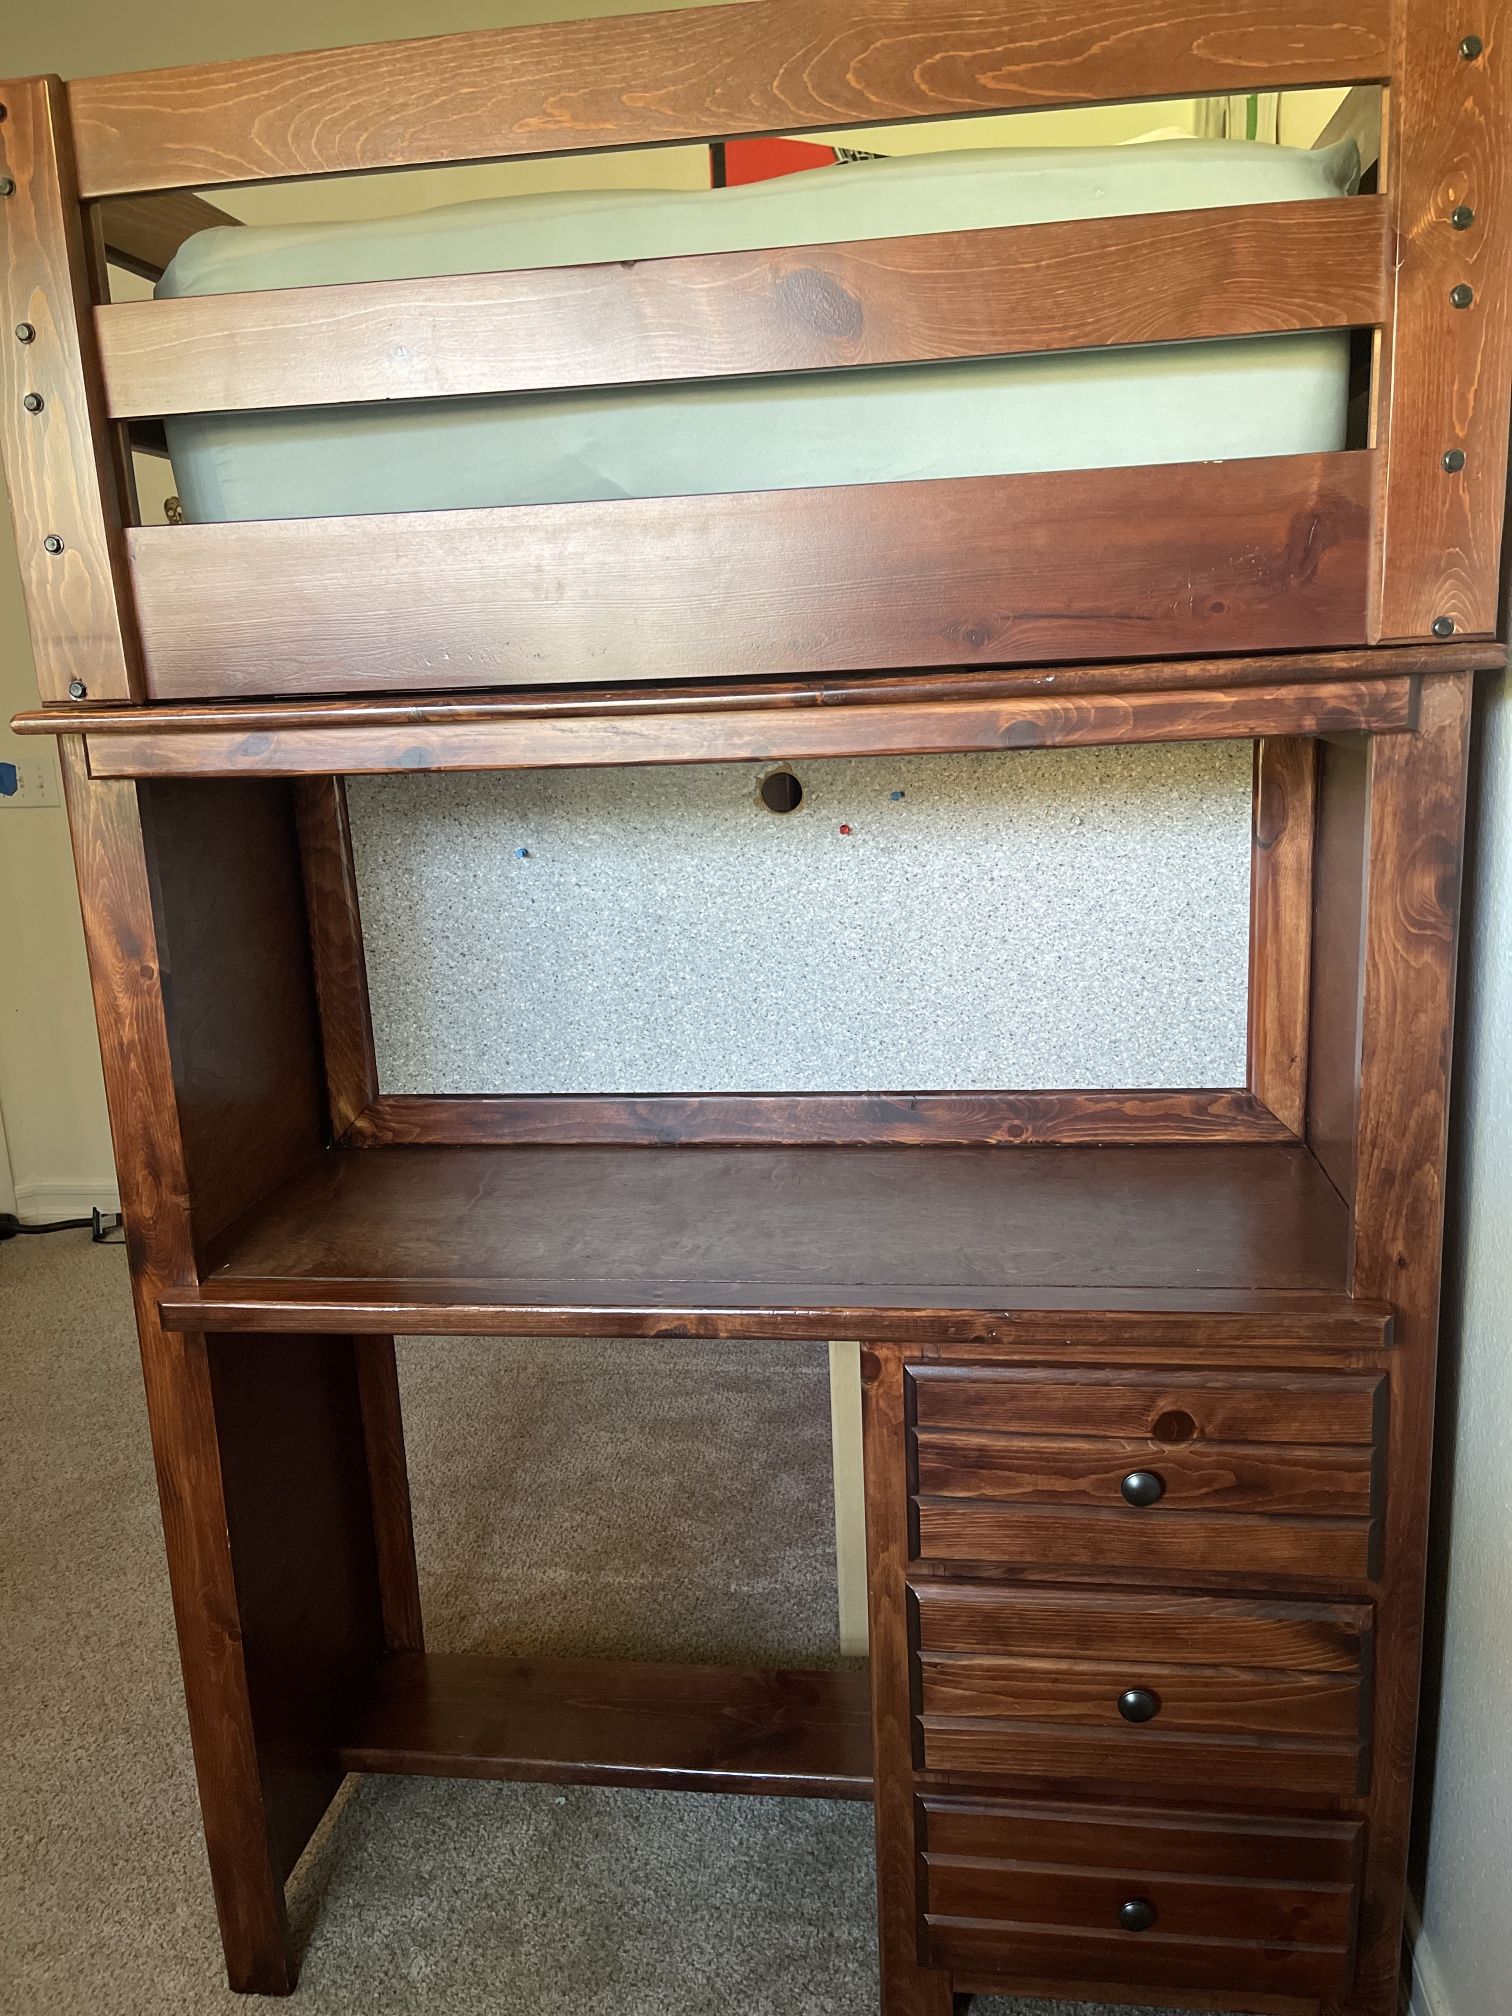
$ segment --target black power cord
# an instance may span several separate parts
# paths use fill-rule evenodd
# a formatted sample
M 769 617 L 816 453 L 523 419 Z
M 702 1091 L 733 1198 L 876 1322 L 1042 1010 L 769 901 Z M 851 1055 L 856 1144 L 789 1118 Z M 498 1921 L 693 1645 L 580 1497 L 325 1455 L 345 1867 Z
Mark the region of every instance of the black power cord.
M 110 1236 L 123 1226 L 120 1214 L 106 1214 L 95 1208 L 89 1217 L 70 1219 L 38 1224 L 21 1222 L 14 1214 L 0 1214 L 0 1242 L 19 1236 L 36 1236 L 80 1229 L 89 1229 L 94 1244 L 117 1243 Z

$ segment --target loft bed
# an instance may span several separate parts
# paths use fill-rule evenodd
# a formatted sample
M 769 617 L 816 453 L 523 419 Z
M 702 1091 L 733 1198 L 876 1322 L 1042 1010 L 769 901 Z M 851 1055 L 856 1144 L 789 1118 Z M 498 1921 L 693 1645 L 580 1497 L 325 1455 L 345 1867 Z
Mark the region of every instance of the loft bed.
M 1454 22 L 1426 0 L 1060 13 L 944 0 L 750 3 L 0 89 L 0 220 L 11 336 L 0 345 L 0 425 L 43 706 L 16 727 L 61 738 L 208 1846 L 231 1985 L 286 1993 L 295 1982 L 282 1885 L 348 1768 L 873 1798 L 887 2016 L 938 2016 L 974 1989 L 1375 2016 L 1394 2008 L 1415 1723 L 1464 786 L 1474 675 L 1505 664 L 1500 592 L 1512 351 L 1506 7 Z M 1256 745 L 1246 1082 L 1222 1088 L 464 1096 L 386 1093 L 378 1078 L 344 778 L 365 775 L 1079 747 L 1216 738 Z M 507 1333 L 863 1341 L 870 1677 L 445 1657 L 424 1649 L 392 1337 Z M 1139 202 L 1065 197 L 1017 221 L 1001 163 L 989 216 L 952 208 L 942 170 L 846 169 L 748 198 L 572 214 L 591 263 L 543 259 L 524 214 L 494 206 L 408 271 L 370 233 L 280 242 L 220 214 L 215 192 L 247 184 L 1101 103 L 1346 86 L 1334 137 L 1348 150 L 1382 113 L 1378 186 L 1360 195 L 1334 158 L 1232 157 L 1224 190 L 1181 144 L 1119 169 Z M 622 460 L 534 494 L 529 401 L 575 399 Z M 1268 401 L 1218 396 L 1172 456 L 1127 389 L 1243 380 L 1245 354 L 1277 365 Z M 888 389 L 957 461 L 921 475 L 834 419 Z M 1020 436 L 1055 381 L 1096 402 L 1107 460 Z M 198 523 L 138 524 L 132 451 L 168 446 Z M 672 476 L 656 435 L 691 410 L 715 415 Z M 110 301 L 109 262 L 164 283 L 155 301 Z M 443 452 L 470 425 L 467 487 Z

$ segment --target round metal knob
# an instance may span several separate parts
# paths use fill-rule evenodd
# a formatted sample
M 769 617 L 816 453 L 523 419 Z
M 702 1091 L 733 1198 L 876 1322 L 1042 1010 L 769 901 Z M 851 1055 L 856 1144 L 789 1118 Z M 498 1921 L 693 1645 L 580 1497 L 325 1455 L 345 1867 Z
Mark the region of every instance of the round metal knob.
M 1149 1689 L 1133 1688 L 1125 1691 L 1118 1697 L 1117 1708 L 1122 1718 L 1131 1723 L 1138 1724 L 1151 1721 L 1159 1712 L 1162 1704 L 1158 1695 Z
M 1131 1898 L 1121 1905 L 1119 1911 L 1119 1923 L 1125 1929 L 1132 1932 L 1145 1932 L 1154 1925 L 1158 1915 L 1155 1907 L 1149 1900 L 1142 1898 Z
M 1134 1471 L 1124 1477 L 1120 1486 L 1121 1494 L 1127 1503 L 1136 1507 L 1148 1507 L 1159 1501 L 1164 1494 L 1165 1488 L 1164 1481 L 1158 1474 L 1147 1471 Z

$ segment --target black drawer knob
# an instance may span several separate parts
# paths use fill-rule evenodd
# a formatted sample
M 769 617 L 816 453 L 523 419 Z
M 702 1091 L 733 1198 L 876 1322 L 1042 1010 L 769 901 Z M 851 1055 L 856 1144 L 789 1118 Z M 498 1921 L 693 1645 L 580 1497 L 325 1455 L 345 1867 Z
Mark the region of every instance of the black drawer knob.
M 1161 1702 L 1159 1696 L 1151 1690 L 1140 1688 L 1125 1690 L 1118 1698 L 1118 1713 L 1128 1722 L 1137 1724 L 1151 1721 L 1160 1712 Z
M 1135 1933 L 1149 1930 L 1156 1923 L 1157 1913 L 1155 1906 L 1146 1898 L 1131 1898 L 1123 1903 L 1119 1910 L 1119 1923 L 1125 1929 Z
M 1165 1486 L 1163 1479 L 1155 1472 L 1136 1470 L 1125 1476 L 1120 1486 L 1121 1494 L 1127 1503 L 1136 1507 L 1148 1507 L 1159 1501 L 1164 1494 Z

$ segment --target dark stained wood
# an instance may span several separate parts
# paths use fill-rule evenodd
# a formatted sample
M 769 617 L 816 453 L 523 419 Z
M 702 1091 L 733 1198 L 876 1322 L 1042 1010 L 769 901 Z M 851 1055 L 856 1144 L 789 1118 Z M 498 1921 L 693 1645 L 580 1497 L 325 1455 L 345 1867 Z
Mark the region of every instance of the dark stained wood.
M 742 676 L 1051 660 L 1083 653 L 1164 655 L 1363 643 L 1374 457 L 1370 451 L 1221 462 L 611 502 L 134 529 L 128 539 L 149 694 L 158 699 L 547 681 Z
M 614 19 L 545 23 L 418 41 L 255 58 L 209 66 L 78 80 L 69 87 L 86 196 L 407 166 L 793 132 L 1044 106 L 1364 81 L 1386 74 L 1390 17 L 1384 0 L 1245 0 L 1220 8 L 1210 0 L 1178 0 L 1155 16 L 1122 0 L 1098 0 L 1071 24 L 1045 0 L 1028 0 L 1011 12 L 969 0 L 876 0 L 860 15 L 848 0 L 758 0 L 734 15 L 719 7 Z
M 93 206 L 105 254 L 111 264 L 149 280 L 158 280 L 183 242 L 205 229 L 235 227 L 241 221 L 188 191 L 141 196 L 122 196 Z
M 837 709 L 729 711 L 695 714 L 543 717 L 422 727 L 315 728 L 228 733 L 212 729 L 160 734 L 153 728 L 89 738 L 91 771 L 102 776 L 186 775 L 216 777 L 532 769 L 634 764 L 788 760 L 839 755 L 940 753 L 1317 734 L 1361 730 L 1390 734 L 1410 727 L 1416 702 L 1413 683 L 1407 679 L 1332 685 L 1024 698 L 997 701 L 943 700 Z
M 1283 1140 L 1289 1135 L 1251 1095 L 1243 1091 L 1133 1092 L 1103 1093 L 945 1093 L 659 1095 L 636 1099 L 613 1095 L 384 1095 L 362 1112 L 348 1138 L 357 1145 L 599 1145 L 944 1145 Z
M 914 1768 L 916 1760 L 909 1591 L 907 1581 L 908 1529 L 905 1366 L 900 1347 L 875 1343 L 861 1349 L 861 1376 L 871 1704 L 874 1745 L 874 1805 L 882 2003 L 887 2016 L 953 2016 L 949 1977 L 920 1965 L 921 1867 L 916 1853 Z
M 1378 1433 L 1382 1381 L 1374 1376 L 1344 1375 L 1301 1382 L 1292 1375 L 1258 1371 L 1249 1375 L 1181 1369 L 1164 1372 L 1052 1373 L 951 1367 L 913 1367 L 910 1380 L 914 1422 L 919 1430 L 1008 1431 L 1020 1434 L 1133 1437 L 1190 1452 L 1212 1441 L 1370 1447 Z
M 197 1251 L 202 1251 L 233 1222 L 320 1154 L 328 1140 L 314 999 L 290 787 L 275 780 L 212 786 L 181 780 L 159 780 L 140 788 L 140 803 L 152 878 L 164 999 Z
M 1387 309 L 1387 204 L 1375 197 L 1091 219 L 784 249 L 123 303 L 95 311 L 108 408 L 115 417 L 294 408 L 724 378 L 1379 324 Z
M 567 1783 L 866 1799 L 872 1792 L 871 1730 L 864 1673 L 771 1671 L 631 1662 L 396 1653 L 382 1662 L 369 1698 L 359 1703 L 336 1748 L 343 1769 Z
M 409 694 L 309 701 L 282 695 L 273 701 L 157 702 L 149 706 L 27 711 L 12 717 L 17 734 L 86 732 L 95 749 L 106 736 L 226 730 L 241 735 L 278 730 L 427 727 L 548 716 L 672 714 L 1008 698 L 1024 695 L 1103 695 L 1202 688 L 1238 691 L 1259 686 L 1334 686 L 1378 679 L 1395 681 L 1427 671 L 1498 671 L 1508 662 L 1503 644 L 1474 640 L 1423 647 L 1412 645 L 1208 658 L 864 675 L 784 681 L 693 681 L 678 685 L 582 686 L 452 694 Z
M 379 1091 L 360 912 L 344 783 L 334 776 L 299 781 L 294 794 L 310 948 L 319 1013 L 327 1095 L 333 1134 L 343 1139 L 373 1105 Z
M 1371 758 L 1368 744 L 1325 742 L 1320 748 L 1317 810 L 1306 1138 L 1317 1159 L 1343 1197 L 1353 1197 L 1362 1002 L 1361 970 L 1365 885 L 1365 835 Z
M 1398 233 L 1396 312 L 1382 349 L 1377 428 L 1385 453 L 1373 638 L 1427 637 L 1435 620 L 1448 618 L 1459 632 L 1492 634 L 1497 629 L 1512 371 L 1512 41 L 1501 6 L 1488 7 L 1479 22 L 1463 21 L 1435 0 L 1397 0 L 1389 103 L 1388 180 Z M 1472 62 L 1461 55 L 1460 39 L 1470 29 L 1479 29 L 1484 46 Z M 1474 213 L 1469 229 L 1455 229 L 1450 215 L 1460 205 Z M 1464 467 L 1448 473 L 1441 460 L 1450 449 L 1464 454 Z M 1469 306 L 1454 307 L 1450 291 L 1461 284 L 1472 290 Z
M 1386 1460 L 1389 1482 L 1386 1498 L 1374 1736 L 1379 1783 L 1365 1871 L 1369 1906 L 1359 1988 L 1362 2006 L 1387 2012 L 1395 1985 L 1415 1747 L 1429 1476 L 1431 1465 L 1445 1165 L 1471 696 L 1467 680 L 1450 676 L 1425 681 L 1420 729 L 1396 753 L 1383 743 L 1373 749 L 1367 847 L 1369 899 L 1363 949 L 1363 1004 L 1352 1284 L 1358 1294 L 1389 1296 L 1396 1310 Z
M 267 1280 L 167 1292 L 160 1302 L 164 1318 L 187 1330 L 299 1332 L 337 1323 L 350 1334 L 599 1336 L 632 1338 L 703 1337 L 757 1341 L 828 1338 L 844 1332 L 909 1343 L 921 1360 L 962 1353 L 985 1362 L 1025 1362 L 1051 1351 L 1071 1362 L 1104 1362 L 1110 1355 L 1146 1365 L 1166 1362 L 1176 1347 L 1199 1347 L 1217 1363 L 1246 1364 L 1261 1346 L 1278 1364 L 1356 1363 L 1390 1339 L 1390 1308 L 1334 1294 L 1287 1291 L 1127 1290 L 1099 1298 L 1077 1290 L 1035 1288 L 989 1304 L 943 1307 L 925 1295 L 890 1295 L 888 1306 L 775 1304 L 728 1283 L 720 1300 L 691 1307 L 674 1292 L 616 1295 L 600 1291 L 592 1302 L 567 1301 L 542 1291 L 536 1300 L 518 1301 L 483 1284 L 408 1281 L 400 1288 L 376 1289 L 369 1283 Z
M 1171 1814 L 928 1797 L 924 1864 L 925 1908 L 929 1950 L 954 1964 L 1020 1966 L 1042 1975 L 1097 1973 L 1100 1957 L 1108 1974 L 1129 1982 L 1328 1991 L 1346 1983 L 1352 1953 L 1359 1824 Z M 1155 1928 L 1132 1934 L 1119 1927 L 1119 1906 L 1133 1895 L 1156 1905 Z
M 124 549 L 119 474 L 99 378 L 89 289 L 90 257 L 79 206 L 61 83 L 41 77 L 0 85 L 6 115 L 0 135 L 0 176 L 15 183 L 14 193 L 0 200 L 0 433 L 39 689 L 46 704 L 67 705 L 73 680 L 95 701 L 125 701 L 141 694 L 141 670 Z M 12 331 L 21 322 L 35 329 L 33 340 L 18 342 Z M 40 411 L 26 411 L 25 398 L 41 399 Z M 61 550 L 48 552 L 47 539 L 62 540 Z
M 1312 882 L 1316 780 L 1316 743 L 1302 738 L 1267 737 L 1257 743 L 1255 753 L 1248 1040 L 1250 1088 L 1256 1097 L 1292 1135 L 1301 1137 L 1305 1127 L 1312 914 Z
M 385 1645 L 390 1652 L 423 1652 L 424 1635 L 395 1349 L 393 1338 L 352 1338 L 372 1515 L 373 1534 Z
M 640 1301 L 696 1309 L 728 1302 L 809 1308 L 994 1306 L 1073 1287 L 1073 1307 L 1138 1290 L 1327 1292 L 1340 1282 L 1346 1233 L 1344 1209 L 1300 1145 L 1198 1145 L 1010 1150 L 987 1148 L 478 1148 L 333 1149 L 235 1227 L 212 1257 L 209 1285 L 256 1298 L 274 1283 L 380 1299 L 396 1309 L 429 1288 L 445 1300 L 516 1305 Z

